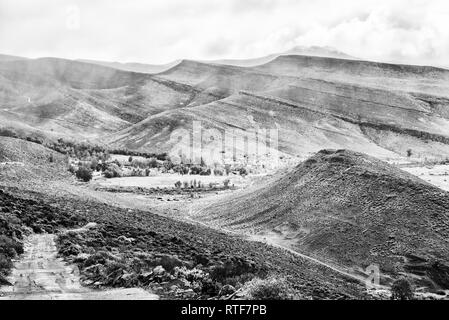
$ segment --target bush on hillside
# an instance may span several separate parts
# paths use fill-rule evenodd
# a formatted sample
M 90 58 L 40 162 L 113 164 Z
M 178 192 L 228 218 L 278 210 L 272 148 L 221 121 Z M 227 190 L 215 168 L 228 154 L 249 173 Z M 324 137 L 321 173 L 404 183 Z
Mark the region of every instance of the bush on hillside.
M 120 168 L 117 164 L 113 163 L 111 164 L 109 164 L 106 170 L 105 172 L 104 170 L 104 176 L 107 178 L 112 178 L 121 177 L 123 174 L 122 170 Z
M 253 300 L 290 300 L 294 298 L 294 292 L 286 280 L 282 278 L 277 278 L 272 276 L 265 279 L 255 278 L 245 284 L 244 289 L 247 293 L 247 298 Z
M 412 151 L 413 150 L 409 149 L 407 151 L 407 157 L 409 157 L 409 159 L 412 155 Z
M 406 278 L 402 278 L 397 280 L 393 283 L 391 290 L 392 295 L 391 298 L 393 300 L 410 300 L 414 298 L 413 289 L 411 284 Z
M 76 177 L 81 180 L 85 182 L 92 180 L 92 170 L 88 168 L 84 167 L 79 167 L 77 171 L 76 172 Z
M 94 157 L 91 161 L 90 164 L 90 169 L 93 170 L 97 170 L 98 165 L 99 167 L 99 162 L 97 158 Z
M 157 168 L 158 166 L 158 162 L 156 158 L 151 158 L 148 163 L 148 166 L 151 168 Z

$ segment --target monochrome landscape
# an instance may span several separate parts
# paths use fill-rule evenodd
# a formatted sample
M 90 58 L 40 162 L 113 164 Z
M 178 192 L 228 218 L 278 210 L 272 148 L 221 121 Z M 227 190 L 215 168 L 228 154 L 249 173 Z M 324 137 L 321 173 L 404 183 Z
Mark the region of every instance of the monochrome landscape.
M 89 57 L 30 57 L 0 54 L 0 299 L 246 300 L 375 299 L 449 299 L 449 69 L 431 65 L 374 61 L 328 46 L 296 44 L 288 49 L 246 58 L 182 57 L 166 63 L 116 62 Z

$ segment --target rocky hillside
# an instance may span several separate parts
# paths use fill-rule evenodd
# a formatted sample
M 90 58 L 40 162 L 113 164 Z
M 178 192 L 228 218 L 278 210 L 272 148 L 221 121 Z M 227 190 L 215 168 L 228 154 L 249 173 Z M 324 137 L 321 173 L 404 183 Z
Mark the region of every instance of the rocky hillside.
M 397 159 L 407 156 L 407 150 L 412 149 L 413 157 L 419 160 L 428 159 L 442 160 L 449 156 L 449 70 L 430 67 L 396 65 L 346 59 L 285 55 L 257 67 L 241 67 L 184 60 L 170 69 L 156 75 L 131 72 L 89 63 L 54 58 L 0 61 L 0 126 L 57 138 L 63 137 L 109 144 L 113 147 L 133 149 L 150 152 L 170 152 L 172 132 L 181 129 L 190 130 L 194 120 L 202 121 L 208 129 L 238 130 L 237 136 L 244 136 L 250 130 L 275 128 L 279 130 L 280 152 L 293 156 L 306 157 L 322 148 L 348 148 L 385 159 Z
M 0 265 L 0 283 L 11 266 L 10 259 L 22 250 L 22 235 L 26 233 L 27 227 L 38 233 L 43 232 L 55 233 L 61 230 L 75 228 L 93 222 L 96 227 L 81 235 L 75 232 L 60 234 L 58 244 L 61 255 L 71 262 L 78 264 L 84 284 L 95 288 L 116 287 L 134 287 L 153 288 L 167 298 L 188 298 L 178 292 L 188 292 L 192 298 L 217 296 L 222 286 L 227 283 L 244 282 L 256 276 L 271 274 L 287 278 L 303 299 L 351 299 L 365 297 L 363 286 L 358 283 L 352 282 L 334 271 L 264 244 L 246 241 L 240 238 L 210 229 L 162 217 L 148 212 L 119 208 L 102 203 L 76 197 L 49 197 L 45 194 L 27 193 L 22 190 L 6 188 L 4 192 L 0 184 L 0 231 L 4 237 L 0 239 L 0 249 L 12 249 L 12 243 L 17 248 L 17 252 L 10 251 L 6 256 L 0 250 L 0 258 L 4 265 Z M 187 283 L 175 277 L 175 267 L 180 267 L 186 272 L 198 274 L 197 282 L 203 282 L 201 286 Z M 159 275 L 150 271 L 161 264 L 164 269 Z M 202 279 L 205 272 L 210 272 L 212 278 Z M 178 295 L 171 289 L 174 285 L 177 289 Z M 4 247 L 1 241 L 7 241 Z
M 380 264 L 383 273 L 397 276 L 403 272 L 413 274 L 424 286 L 449 288 L 449 214 L 449 194 L 411 175 L 372 157 L 345 150 L 323 150 L 278 179 L 264 185 L 229 198 L 202 211 L 201 218 L 218 223 L 227 228 L 237 229 L 270 237 L 300 252 L 356 270 L 362 270 L 372 263 Z
M 195 101 L 200 104 L 209 102 L 218 98 L 186 85 L 178 84 L 168 80 L 153 78 L 149 75 L 118 70 L 111 68 L 82 62 L 50 58 L 40 59 L 0 62 L 0 127 L 19 128 L 27 132 L 39 131 L 51 136 L 95 140 L 105 136 L 143 120 L 149 116 L 169 109 L 183 107 Z
M 13 138 L 0 137 L 0 185 L 15 186 L 22 186 L 29 189 L 38 185 L 45 185 L 50 181 L 70 179 L 71 175 L 67 170 L 68 169 L 67 160 L 65 156 L 55 151 L 49 149 L 42 145 L 31 142 Z

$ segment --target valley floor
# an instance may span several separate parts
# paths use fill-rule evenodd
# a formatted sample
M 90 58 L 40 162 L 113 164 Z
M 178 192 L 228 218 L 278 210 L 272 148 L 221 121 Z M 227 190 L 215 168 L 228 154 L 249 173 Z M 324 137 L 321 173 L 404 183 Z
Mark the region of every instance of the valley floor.
M 418 177 L 431 184 L 436 186 L 445 191 L 449 191 L 449 165 L 434 165 L 430 166 L 411 166 L 403 167 L 402 169 Z

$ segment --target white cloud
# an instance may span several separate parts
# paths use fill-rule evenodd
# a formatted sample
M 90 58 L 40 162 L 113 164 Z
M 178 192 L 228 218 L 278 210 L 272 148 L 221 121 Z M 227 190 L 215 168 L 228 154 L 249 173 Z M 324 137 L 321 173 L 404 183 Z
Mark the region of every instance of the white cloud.
M 317 0 L 313 1 L 305 0 L 166 0 L 152 1 L 85 0 L 81 1 L 67 0 L 1 0 L 0 5 L 0 52 L 34 57 L 41 56 L 56 56 L 70 58 L 84 58 L 155 63 L 161 63 L 181 58 L 200 59 L 255 57 L 288 49 L 295 45 L 318 45 L 335 47 L 354 56 L 383 61 L 443 65 L 449 65 L 449 3 L 445 0 L 363 0 Z M 79 8 L 79 22 L 73 20 L 73 5 Z

